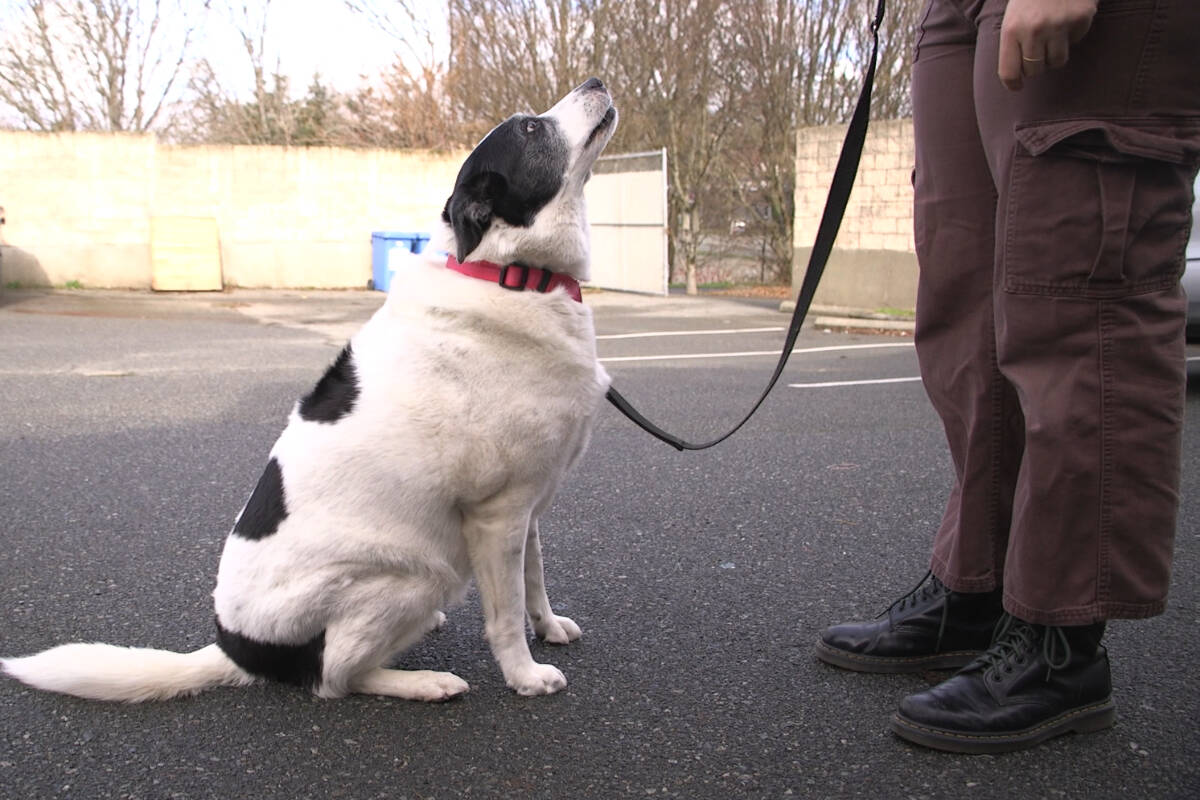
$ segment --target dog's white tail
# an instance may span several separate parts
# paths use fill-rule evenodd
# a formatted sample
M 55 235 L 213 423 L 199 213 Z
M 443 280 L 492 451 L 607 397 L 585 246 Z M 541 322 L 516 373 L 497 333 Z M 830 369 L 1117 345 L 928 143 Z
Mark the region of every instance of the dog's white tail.
M 119 647 L 105 644 L 74 643 L 59 646 L 32 656 L 0 660 L 4 672 L 35 688 L 98 700 L 134 702 L 166 699 L 224 685 L 246 685 L 254 681 L 254 677 L 239 668 L 214 644 L 187 654 L 152 649 Z

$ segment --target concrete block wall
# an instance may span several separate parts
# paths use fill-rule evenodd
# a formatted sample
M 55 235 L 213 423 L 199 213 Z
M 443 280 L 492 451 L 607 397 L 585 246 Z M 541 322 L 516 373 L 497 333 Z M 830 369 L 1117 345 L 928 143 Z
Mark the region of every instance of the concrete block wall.
M 0 133 L 0 205 L 6 208 L 2 281 L 36 285 L 59 285 L 73 281 L 97 288 L 149 288 L 151 280 L 150 221 L 153 216 L 197 216 L 217 219 L 224 281 L 227 286 L 297 288 L 362 288 L 371 276 L 371 232 L 379 230 L 428 231 L 437 220 L 465 154 L 316 148 L 170 146 L 159 143 L 150 135 Z
M 813 304 L 826 306 L 870 310 L 886 308 L 911 309 L 915 307 L 917 270 L 912 228 L 912 204 L 913 134 L 911 120 L 871 121 L 858 175 L 837 240 Z M 804 128 L 797 133 L 793 281 L 793 292 L 798 292 L 820 221 L 833 172 L 842 147 L 846 125 Z
M 218 222 L 224 283 L 246 287 L 339 288 L 364 287 L 371 274 L 370 233 L 376 230 L 428 230 L 436 221 L 465 154 L 312 148 L 168 146 L 146 135 L 0 133 L 0 205 L 6 208 L 2 281 L 57 286 L 74 280 L 91 287 L 148 288 L 151 282 L 150 221 L 155 215 L 212 217 Z M 914 307 L 917 270 L 912 239 L 910 174 L 913 160 L 911 121 L 873 121 L 849 208 L 816 300 L 819 305 L 870 309 Z M 797 137 L 794 289 L 798 290 L 844 135 L 844 125 L 800 130 Z
M 40 284 L 86 281 L 96 274 L 104 275 L 103 284 L 115 286 L 149 285 L 149 208 L 155 164 L 155 140 L 152 136 L 73 134 L 42 135 L 0 132 L 0 205 L 6 208 L 5 242 L 17 249 L 4 255 L 3 281 Z

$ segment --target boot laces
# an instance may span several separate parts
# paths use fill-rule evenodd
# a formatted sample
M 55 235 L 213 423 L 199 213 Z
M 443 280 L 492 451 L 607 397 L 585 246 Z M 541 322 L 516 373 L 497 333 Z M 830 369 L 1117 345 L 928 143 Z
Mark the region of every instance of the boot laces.
M 1024 665 L 1040 639 L 1043 657 L 1047 664 L 1045 680 L 1049 681 L 1054 670 L 1062 669 L 1069 664 L 1072 654 L 1069 640 L 1061 628 L 1056 626 L 1040 626 L 1025 622 L 1005 613 L 998 622 L 991 647 L 979 657 L 986 666 L 985 670 L 999 680 L 999 672 L 1011 673 L 1015 667 Z
M 931 571 L 927 571 L 914 588 L 908 593 L 894 602 L 878 616 L 881 617 L 885 614 L 891 614 L 895 612 L 902 612 L 907 608 L 915 607 L 919 604 L 943 595 L 949 591 Z
M 947 588 L 929 569 L 912 590 L 894 602 L 876 618 L 887 616 L 894 626 L 894 616 L 908 608 L 914 608 L 918 605 L 945 595 L 950 592 Z M 943 603 L 941 612 L 941 616 L 935 650 L 940 652 L 942 639 L 947 625 L 949 610 L 949 603 Z

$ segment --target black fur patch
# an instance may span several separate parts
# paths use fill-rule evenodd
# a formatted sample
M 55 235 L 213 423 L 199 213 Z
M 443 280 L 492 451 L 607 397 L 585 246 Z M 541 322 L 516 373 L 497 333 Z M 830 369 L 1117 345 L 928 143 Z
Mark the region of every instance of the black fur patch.
M 351 412 L 359 394 L 356 370 L 350 345 L 347 344 L 310 393 L 302 398 L 299 405 L 299 412 L 302 419 L 312 422 L 334 423 Z
M 283 645 L 261 642 L 225 629 L 217 618 L 216 623 L 218 644 L 227 657 L 243 670 L 257 676 L 314 690 L 320 683 L 322 672 L 325 635 L 323 631 L 307 643 L 296 645 Z
M 553 118 L 519 115 L 510 118 L 493 129 L 476 147 L 463 164 L 457 177 L 455 187 L 443 210 L 443 218 L 454 228 L 458 250 L 456 257 L 461 261 L 477 247 L 493 218 L 497 217 L 514 226 L 530 226 L 537 214 L 561 190 L 569 159 L 569 146 Z
M 287 511 L 281 470 L 278 462 L 275 458 L 271 458 L 236 523 L 233 529 L 233 533 L 247 539 L 260 540 L 275 533 L 281 523 L 287 516 Z

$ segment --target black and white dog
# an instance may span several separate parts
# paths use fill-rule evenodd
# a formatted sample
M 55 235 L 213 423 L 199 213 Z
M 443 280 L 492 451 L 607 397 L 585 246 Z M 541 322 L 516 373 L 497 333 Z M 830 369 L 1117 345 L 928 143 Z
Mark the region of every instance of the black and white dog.
M 581 636 L 573 620 L 553 613 L 544 585 L 538 521 L 570 466 L 584 450 L 609 377 L 596 360 L 592 314 L 580 301 L 578 281 L 589 276 L 589 238 L 582 193 L 592 166 L 616 128 L 617 115 L 607 88 L 593 77 L 540 116 L 513 116 L 491 131 L 466 159 L 442 216 L 444 224 L 426 252 L 397 273 L 385 304 L 352 339 L 313 390 L 297 403 L 225 545 L 214 591 L 217 643 L 188 654 L 97 644 L 68 644 L 28 657 L 2 660 L 4 672 L 38 688 L 103 700 L 144 701 L 269 678 L 308 687 L 323 698 L 363 692 L 433 702 L 467 692 L 468 684 L 452 673 L 384 669 L 387 660 L 445 621 L 441 610 L 462 600 L 473 577 L 481 595 L 487 639 L 509 687 L 524 695 L 552 694 L 567 684 L 558 668 L 533 661 L 526 638 L 526 615 L 539 638 L 563 645 Z

